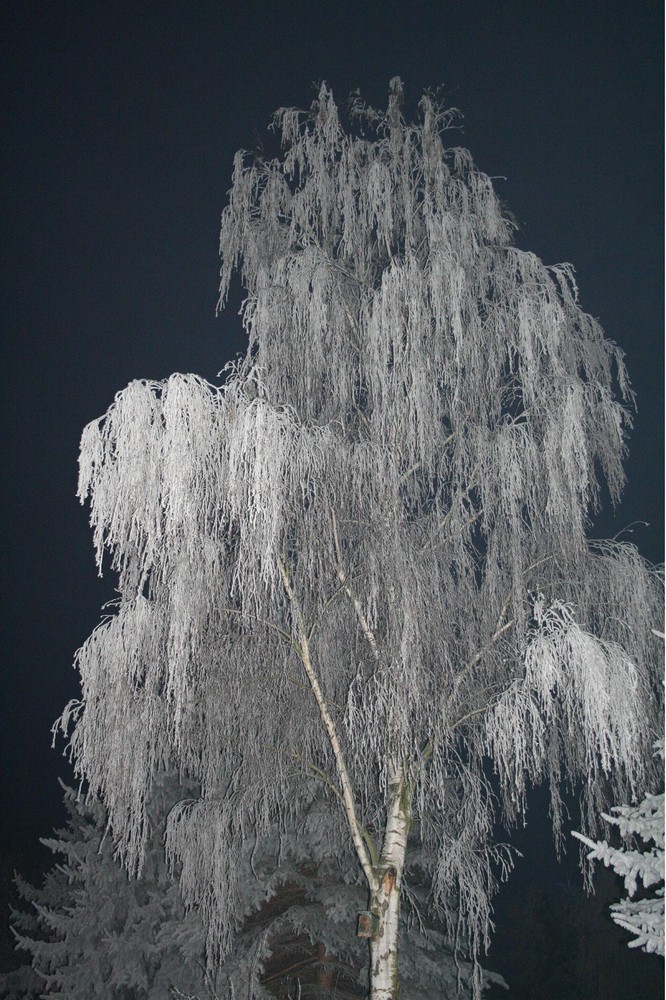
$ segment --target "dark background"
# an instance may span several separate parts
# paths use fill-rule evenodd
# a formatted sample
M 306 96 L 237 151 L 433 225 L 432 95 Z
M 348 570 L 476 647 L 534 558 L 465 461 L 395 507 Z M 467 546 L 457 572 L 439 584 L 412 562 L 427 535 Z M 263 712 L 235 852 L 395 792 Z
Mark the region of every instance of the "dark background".
M 135 377 L 162 378 L 177 370 L 211 378 L 243 347 L 236 300 L 216 319 L 218 228 L 236 148 L 256 148 L 277 106 L 309 106 L 322 79 L 330 83 L 341 106 L 356 87 L 371 104 L 385 106 L 390 77 L 401 75 L 410 117 L 424 89 L 442 86 L 447 102 L 464 112 L 463 134 L 449 141 L 466 145 L 520 222 L 519 244 L 550 263 L 574 263 L 583 306 L 625 350 L 638 402 L 624 503 L 597 520 L 594 531 L 611 536 L 625 528 L 647 558 L 663 561 L 662 18 L 658 3 L 418 2 L 171 2 L 52 2 L 8 3 L 2 13 L 3 180 L 2 303 L 3 641 L 0 752 L 2 770 L 1 861 L 4 901 L 13 867 L 33 877 L 50 857 L 37 841 L 63 819 L 57 776 L 69 777 L 61 747 L 51 750 L 50 726 L 78 688 L 72 655 L 98 621 L 102 604 L 113 596 L 113 580 L 97 580 L 87 516 L 75 499 L 78 440 L 84 424 L 103 413 L 117 392 Z M 620 894 L 615 881 L 587 904 L 572 863 L 557 868 L 547 827 L 545 799 L 536 794 L 528 828 L 519 837 L 526 856 L 497 903 L 498 938 L 487 963 L 512 978 L 512 997 L 660 997 L 663 962 L 627 951 L 605 912 L 607 899 Z M 608 970 L 615 967 L 612 993 L 604 992 Z M 530 973 L 542 948 L 542 971 Z M 570 937 L 582 906 L 581 931 Z M 548 975 L 560 984 L 549 994 Z

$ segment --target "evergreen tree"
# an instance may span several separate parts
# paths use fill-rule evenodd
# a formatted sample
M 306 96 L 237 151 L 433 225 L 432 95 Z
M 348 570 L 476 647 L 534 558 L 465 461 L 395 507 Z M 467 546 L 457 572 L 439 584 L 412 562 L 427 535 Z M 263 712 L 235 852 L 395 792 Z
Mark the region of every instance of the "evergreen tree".
M 628 898 L 612 905 L 610 909 L 613 921 L 636 936 L 628 942 L 630 948 L 640 948 L 646 952 L 664 956 L 664 793 L 648 795 L 636 806 L 623 805 L 612 807 L 611 814 L 601 813 L 606 822 L 617 826 L 625 844 L 638 836 L 643 843 L 643 850 L 628 847 L 614 848 L 605 840 L 595 842 L 577 832 L 572 835 L 591 848 L 587 860 L 600 860 L 623 878 Z M 656 742 L 657 754 L 664 760 L 664 738 Z M 643 892 L 641 898 L 635 898 L 639 890 L 653 889 L 652 893 Z
M 397 937 L 408 841 L 415 818 L 429 866 L 430 904 L 475 958 L 488 942 L 493 884 L 511 867 L 506 851 L 490 843 L 497 810 L 484 761 L 493 762 L 502 814 L 509 824 L 524 813 L 527 781 L 549 781 L 556 836 L 561 828 L 560 781 L 580 785 L 585 827 L 591 833 L 607 794 L 618 800 L 644 793 L 651 771 L 645 746 L 658 725 L 658 654 L 649 627 L 662 604 L 654 574 L 630 545 L 588 543 L 584 532 L 603 477 L 614 501 L 622 492 L 624 439 L 631 397 L 620 352 L 579 306 L 571 267 L 550 267 L 516 247 L 492 186 L 463 149 L 446 149 L 441 138 L 452 117 L 425 94 L 418 125 L 402 120 L 402 85 L 394 79 L 385 115 L 355 103 L 356 132 L 344 131 L 330 90 L 323 85 L 310 115 L 284 109 L 275 116 L 284 151 L 273 159 L 237 157 L 221 234 L 223 301 L 237 269 L 247 291 L 242 317 L 250 339 L 247 354 L 219 388 L 193 375 L 132 383 L 82 435 L 79 497 L 89 499 L 100 568 L 106 550 L 119 577 L 119 604 L 78 653 L 83 699 L 68 706 L 61 720 L 77 768 L 105 803 L 123 862 L 135 872 L 144 865 L 147 804 L 153 777 L 171 759 L 201 787 L 201 798 L 171 811 L 166 839 L 185 899 L 202 913 L 213 966 L 230 951 L 242 906 L 240 851 L 249 829 L 265 837 L 277 822 L 285 833 L 318 776 L 341 806 L 331 828 L 340 852 L 353 844 L 369 897 L 371 998 L 385 1000 L 398 995 Z
M 199 992 L 203 999 L 212 995 L 206 986 L 203 927 L 195 913 L 187 914 L 177 887 L 167 874 L 162 843 L 166 803 L 173 800 L 173 781 L 155 783 L 149 815 L 154 830 L 147 845 L 146 862 L 141 879 L 131 879 L 115 857 L 112 840 L 106 836 L 107 817 L 100 802 L 83 802 L 72 789 L 65 788 L 65 801 L 69 815 L 66 827 L 42 842 L 60 859 L 38 888 L 17 877 L 15 881 L 20 897 L 31 908 L 14 908 L 12 914 L 18 948 L 30 953 L 32 964 L 0 979 L 0 992 L 9 998 L 17 996 L 32 997 L 102 998 L 122 1000 L 164 1000 L 174 988 Z
M 259 999 L 297 997 L 303 1000 L 332 995 L 341 999 L 367 996 L 368 957 L 364 942 L 357 935 L 357 915 L 366 905 L 367 893 L 352 850 L 340 853 L 333 832 L 332 803 L 317 796 L 291 831 L 259 840 L 251 838 L 245 843 L 239 860 L 245 896 L 243 913 L 231 949 L 219 972 L 218 989 L 220 996 L 240 996 Z M 472 964 L 454 956 L 454 944 L 429 911 L 427 900 L 428 883 L 420 850 L 416 846 L 407 857 L 411 889 L 401 916 L 400 943 L 402 960 L 401 993 L 405 1000 L 428 1000 L 431 996 L 471 998 Z M 484 983 L 505 984 L 500 976 L 484 971 Z
M 141 879 L 131 879 L 113 855 L 104 809 L 99 802 L 86 806 L 70 788 L 64 791 L 70 817 L 66 828 L 44 842 L 61 860 L 48 874 L 40 889 L 17 877 L 15 881 L 20 897 L 30 908 L 12 910 L 17 947 L 31 955 L 31 963 L 0 977 L 0 995 L 28 1000 L 42 996 L 143 998 L 244 996 L 256 1000 L 297 995 L 306 1000 L 334 987 L 337 997 L 364 997 L 367 979 L 367 955 L 356 933 L 357 912 L 365 906 L 365 893 L 351 851 L 344 857 L 335 856 L 330 835 L 331 804 L 316 800 L 290 833 L 246 842 L 241 856 L 243 897 L 233 949 L 217 972 L 215 989 L 205 975 L 204 934 L 199 919 L 183 907 L 177 888 L 167 875 L 161 841 L 165 804 L 184 793 L 172 776 L 163 779 L 149 811 L 155 828 Z M 454 960 L 451 944 L 429 918 L 422 888 L 415 884 L 403 918 L 404 997 L 421 1000 L 433 995 L 454 996 L 460 983 L 463 997 L 471 995 L 465 985 L 472 977 L 469 963 Z M 486 972 L 485 981 L 502 983 L 501 977 Z M 418 854 L 408 860 L 418 868 Z

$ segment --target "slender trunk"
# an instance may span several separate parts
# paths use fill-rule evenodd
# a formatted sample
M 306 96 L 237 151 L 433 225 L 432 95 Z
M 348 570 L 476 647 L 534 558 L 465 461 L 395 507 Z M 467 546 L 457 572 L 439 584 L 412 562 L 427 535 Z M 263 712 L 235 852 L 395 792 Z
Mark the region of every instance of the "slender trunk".
M 371 893 L 370 910 L 376 920 L 376 928 L 370 941 L 371 964 L 370 971 L 370 1000 L 397 1000 L 399 992 L 398 965 L 398 938 L 400 903 L 400 888 L 411 818 L 410 797 L 403 775 L 399 770 L 390 786 L 391 792 L 385 836 L 380 861 L 381 877 L 375 890 Z
M 339 791 L 357 855 L 372 891 L 376 886 L 376 878 L 371 865 L 371 860 L 365 845 L 361 828 L 356 812 L 353 791 L 335 725 L 317 677 L 311 655 L 308 631 L 294 591 L 290 583 L 286 567 L 280 565 L 285 590 L 291 603 L 298 630 L 299 645 L 296 650 L 302 662 L 315 699 L 334 754 L 340 785 Z
M 283 583 L 295 617 L 298 634 L 297 652 L 303 664 L 334 754 L 340 785 L 338 792 L 343 804 L 356 852 L 367 880 L 370 892 L 370 911 L 374 920 L 370 944 L 371 959 L 369 1000 L 397 1000 L 399 991 L 398 970 L 398 936 L 400 905 L 400 889 L 411 818 L 411 792 L 405 772 L 396 761 L 391 761 L 391 774 L 385 835 L 379 860 L 375 865 L 366 846 L 362 827 L 357 816 L 352 787 L 335 726 L 316 674 L 311 655 L 308 630 L 285 566 L 281 564 Z M 375 659 L 379 662 L 379 653 L 375 637 L 366 620 L 361 607 L 347 584 L 347 577 L 342 568 L 336 523 L 333 514 L 333 524 L 336 552 L 340 565 L 338 576 L 352 602 Z
M 333 956 L 328 953 L 324 944 L 318 942 L 317 947 L 317 985 L 321 991 L 330 994 L 332 990 L 334 982 L 334 970 L 332 966 Z

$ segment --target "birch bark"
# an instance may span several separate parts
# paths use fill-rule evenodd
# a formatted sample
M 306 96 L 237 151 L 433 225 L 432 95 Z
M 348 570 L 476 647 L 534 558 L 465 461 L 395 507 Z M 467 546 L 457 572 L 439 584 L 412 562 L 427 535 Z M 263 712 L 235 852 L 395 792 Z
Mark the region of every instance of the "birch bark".
M 371 893 L 370 910 L 377 919 L 377 929 L 370 941 L 371 967 L 370 1000 L 397 1000 L 399 992 L 398 965 L 398 938 L 400 903 L 400 889 L 411 818 L 409 790 L 403 774 L 396 769 L 395 778 L 391 783 L 389 805 L 385 836 L 380 859 L 379 874 L 375 889 Z

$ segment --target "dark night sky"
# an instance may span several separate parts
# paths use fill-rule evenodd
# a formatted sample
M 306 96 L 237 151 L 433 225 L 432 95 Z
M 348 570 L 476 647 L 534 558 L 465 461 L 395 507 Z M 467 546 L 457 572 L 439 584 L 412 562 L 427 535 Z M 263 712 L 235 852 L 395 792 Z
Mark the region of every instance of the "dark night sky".
M 15 864 L 27 871 L 39 858 L 37 840 L 61 820 L 58 774 L 68 777 L 60 752 L 50 749 L 50 726 L 77 688 L 72 655 L 98 621 L 101 604 L 113 595 L 113 582 L 96 579 L 87 514 L 75 500 L 78 442 L 83 425 L 106 410 L 115 393 L 135 377 L 163 378 L 173 371 L 197 372 L 210 379 L 242 348 L 236 302 L 216 319 L 218 228 L 236 148 L 256 146 L 277 106 L 310 106 L 318 80 L 327 80 L 341 105 L 356 87 L 373 105 L 385 105 L 389 77 L 402 76 L 411 114 L 424 88 L 442 86 L 447 101 L 464 112 L 464 135 L 451 141 L 469 146 L 478 166 L 496 178 L 499 193 L 520 221 L 519 244 L 550 263 L 569 261 L 575 265 L 583 305 L 624 349 L 638 400 L 624 504 L 598 521 L 597 530 L 607 536 L 638 520 L 631 537 L 650 560 L 663 560 L 663 451 L 662 24 L 659 4 L 492 2 L 275 2 L 14 2 L 2 14 L 3 144 L 3 337 L 5 360 L 2 399 L 3 480 L 2 605 L 4 614 L 1 712 L 3 873 Z

